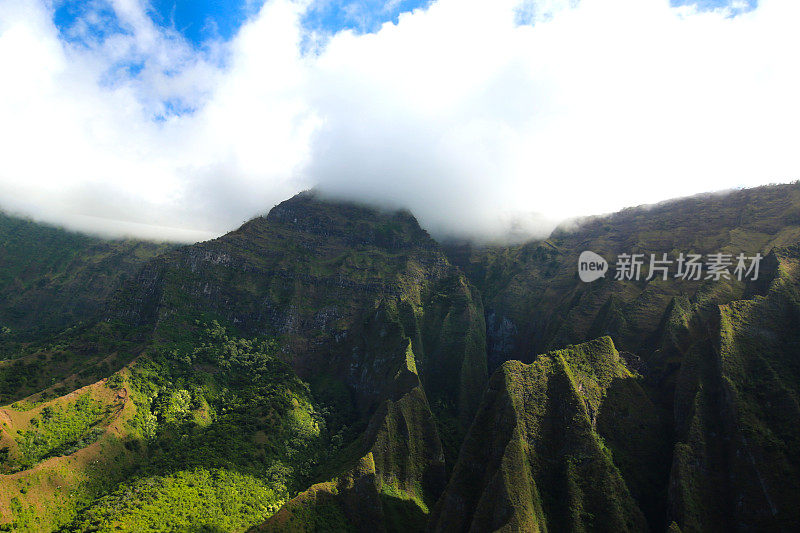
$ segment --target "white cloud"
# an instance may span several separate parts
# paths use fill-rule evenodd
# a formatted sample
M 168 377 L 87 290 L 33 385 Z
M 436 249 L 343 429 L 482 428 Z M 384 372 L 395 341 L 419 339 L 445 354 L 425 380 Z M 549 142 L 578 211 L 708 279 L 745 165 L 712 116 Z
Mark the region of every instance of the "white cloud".
M 672 8 L 667 0 L 516 1 L 440 0 L 370 34 L 337 33 L 315 54 L 302 52 L 308 36 L 301 26 L 303 3 L 272 0 L 227 44 L 218 43 L 200 52 L 149 20 L 139 0 L 112 0 L 113 9 L 128 32 L 84 47 L 61 42 L 47 4 L 26 0 L 0 0 L 0 195 L 0 205 L 82 229 L 189 240 L 223 232 L 299 190 L 315 185 L 333 194 L 410 207 L 435 232 L 490 236 L 504 230 L 512 220 L 539 226 L 531 212 L 552 221 L 699 192 L 799 178 L 800 66 L 796 60 L 800 36 L 794 27 L 800 4 L 792 0 L 763 0 L 750 12 Z M 166 99 L 195 110 L 178 116 L 164 112 Z M 119 72 L 119 64 L 142 63 L 136 77 Z

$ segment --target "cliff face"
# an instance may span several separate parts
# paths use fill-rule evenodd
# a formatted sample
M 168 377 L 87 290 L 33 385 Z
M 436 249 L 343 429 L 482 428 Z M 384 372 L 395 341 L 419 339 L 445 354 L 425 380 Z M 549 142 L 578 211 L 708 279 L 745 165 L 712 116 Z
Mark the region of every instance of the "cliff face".
M 319 374 L 341 381 L 359 394 L 358 408 L 368 412 L 375 407 L 394 371 L 388 353 L 410 340 L 421 379 L 448 408 L 455 411 L 465 426 L 475 409 L 486 375 L 483 314 L 480 297 L 458 268 L 452 266 L 437 245 L 407 212 L 383 212 L 353 204 L 326 202 L 307 192 L 276 206 L 266 217 L 254 219 L 225 237 L 170 252 L 148 263 L 118 298 L 117 315 L 138 325 L 151 324 L 158 337 L 169 338 L 190 327 L 191 320 L 212 315 L 247 333 L 274 335 L 287 347 L 287 357 L 300 375 L 313 382 Z M 398 330 L 395 347 L 379 346 L 389 328 Z M 368 331 L 377 330 L 376 343 L 365 341 Z
M 668 494 L 670 515 L 687 531 L 770 530 L 792 530 L 800 521 L 800 511 L 797 507 L 799 461 L 794 451 L 800 440 L 798 398 L 800 351 L 800 281 L 797 269 L 800 251 L 796 245 L 773 249 L 774 272 L 764 285 L 765 294 L 720 305 L 696 303 L 673 310 L 667 339 L 661 353 L 680 356 L 682 361 L 675 389 L 674 421 L 676 438 Z
M 148 263 L 137 278 L 121 291 L 117 308 L 119 317 L 138 326 L 153 327 L 154 337 L 166 342 L 192 330 L 194 320 L 217 319 L 248 334 L 275 336 L 284 348 L 285 358 L 321 399 L 331 402 L 335 411 L 349 414 L 346 425 L 365 428 L 348 449 L 345 468 L 371 453 L 379 490 L 415 504 L 423 514 L 434 504 L 445 483 L 445 454 L 454 461 L 460 440 L 475 411 L 486 379 L 483 311 L 480 296 L 411 215 L 403 212 L 383 212 L 353 204 L 328 202 L 306 192 L 275 207 L 267 216 L 252 220 L 238 230 L 216 240 L 175 250 Z

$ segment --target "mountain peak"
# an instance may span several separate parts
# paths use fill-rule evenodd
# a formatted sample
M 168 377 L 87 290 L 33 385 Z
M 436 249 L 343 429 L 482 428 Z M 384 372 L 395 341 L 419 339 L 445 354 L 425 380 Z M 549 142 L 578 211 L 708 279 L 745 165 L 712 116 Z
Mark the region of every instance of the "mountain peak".
M 235 232 L 247 234 L 261 232 L 275 227 L 334 240 L 349 246 L 375 246 L 386 249 L 397 250 L 413 247 L 431 248 L 437 245 L 425 230 L 421 228 L 415 217 L 407 210 L 390 210 L 354 201 L 330 198 L 315 190 L 309 190 L 302 192 L 272 208 L 267 215 L 250 220 Z

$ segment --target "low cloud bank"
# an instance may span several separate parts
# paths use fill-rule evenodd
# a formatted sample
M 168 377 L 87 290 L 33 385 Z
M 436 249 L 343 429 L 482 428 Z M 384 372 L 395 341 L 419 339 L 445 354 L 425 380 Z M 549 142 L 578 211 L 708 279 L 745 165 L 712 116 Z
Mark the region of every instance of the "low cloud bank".
M 86 23 L 59 34 L 48 1 L 0 0 L 0 207 L 73 228 L 108 234 L 191 241 L 223 233 L 299 191 L 314 186 L 329 195 L 410 208 L 435 235 L 491 239 L 549 232 L 558 221 L 701 192 L 800 178 L 800 66 L 798 62 L 800 3 L 792 0 L 763 0 L 751 11 L 736 4 L 710 11 L 657 0 L 510 1 L 440 0 L 372 33 L 312 34 L 301 25 L 308 2 L 269 0 L 232 40 L 194 49 L 177 34 L 153 24 L 141 0 L 115 0 L 87 3 Z

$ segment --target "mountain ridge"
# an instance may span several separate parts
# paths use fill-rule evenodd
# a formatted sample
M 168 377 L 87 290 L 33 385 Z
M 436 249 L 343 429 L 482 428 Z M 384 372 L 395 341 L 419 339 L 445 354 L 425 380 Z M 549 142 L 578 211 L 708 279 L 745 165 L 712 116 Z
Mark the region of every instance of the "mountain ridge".
M 330 201 L 311 191 L 295 196 L 223 237 L 182 247 L 105 249 L 56 236 L 40 252 L 18 251 L 32 267 L 23 275 L 17 259 L 0 264 L 0 272 L 34 286 L 63 248 L 80 261 L 60 261 L 61 281 L 44 287 L 76 286 L 74 298 L 86 298 L 96 280 L 78 274 L 94 248 L 138 258 L 138 263 L 101 263 L 112 274 L 92 297 L 101 303 L 58 316 L 59 303 L 50 311 L 57 320 L 84 322 L 56 334 L 32 330 L 31 337 L 5 335 L 0 374 L 6 421 L 0 439 L 0 523 L 25 531 L 152 527 L 159 519 L 180 528 L 187 518 L 174 513 L 175 498 L 215 493 L 230 511 L 192 509 L 187 516 L 211 529 L 434 531 L 535 530 L 711 531 L 789 529 L 800 521 L 792 505 L 797 495 L 798 398 L 800 309 L 800 185 L 793 184 L 683 200 L 586 221 L 578 229 L 520 245 L 482 247 L 436 243 L 408 212 L 379 210 L 353 202 Z M 577 255 L 586 248 L 608 257 L 622 253 L 763 253 L 761 277 L 758 281 L 602 280 L 586 284 L 577 279 Z M 75 496 L 61 512 L 53 511 L 54 488 L 32 472 L 54 474 L 77 457 L 96 462 L 97 474 L 65 478 Z M 99 404 L 64 400 L 88 385 Z M 79 412 L 86 426 L 67 426 L 61 413 Z M 120 404 L 119 420 L 97 415 Z M 38 228 L 22 225 L 15 237 Z

